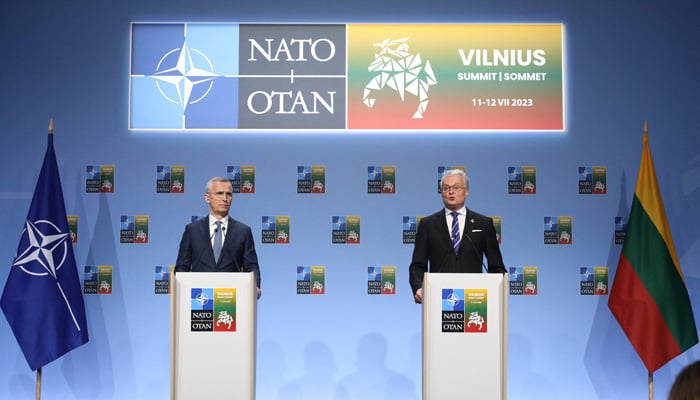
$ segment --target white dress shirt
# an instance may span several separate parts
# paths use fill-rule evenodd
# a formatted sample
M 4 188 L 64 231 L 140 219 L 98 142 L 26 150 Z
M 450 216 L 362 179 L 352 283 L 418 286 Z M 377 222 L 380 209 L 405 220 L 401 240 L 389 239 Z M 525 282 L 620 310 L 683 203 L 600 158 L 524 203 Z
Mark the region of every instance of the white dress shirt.
M 458 212 L 459 228 L 460 241 L 463 236 L 464 228 L 465 230 L 466 212 L 466 207 L 462 207 Z M 452 210 L 445 208 L 445 213 L 447 217 L 446 220 L 446 224 L 450 238 L 452 235 L 451 230 L 452 218 Z
M 227 230 L 228 217 L 222 218 L 221 220 L 217 220 L 216 218 L 209 214 L 210 236 L 210 240 L 213 248 L 214 243 L 214 239 L 216 227 L 216 221 L 221 221 L 222 233 L 222 244 L 224 243 Z

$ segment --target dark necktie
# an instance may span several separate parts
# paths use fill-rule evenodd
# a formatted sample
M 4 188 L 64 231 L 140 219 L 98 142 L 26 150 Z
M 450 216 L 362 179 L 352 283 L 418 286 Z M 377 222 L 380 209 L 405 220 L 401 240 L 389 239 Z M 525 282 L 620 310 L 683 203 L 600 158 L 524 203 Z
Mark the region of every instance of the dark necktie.
M 222 247 L 222 230 L 221 221 L 216 221 L 215 223 L 216 225 L 214 237 L 213 249 L 215 260 L 218 263 Z
M 459 227 L 458 212 L 451 212 L 452 217 L 451 234 L 454 253 L 458 255 L 458 250 L 460 242 Z

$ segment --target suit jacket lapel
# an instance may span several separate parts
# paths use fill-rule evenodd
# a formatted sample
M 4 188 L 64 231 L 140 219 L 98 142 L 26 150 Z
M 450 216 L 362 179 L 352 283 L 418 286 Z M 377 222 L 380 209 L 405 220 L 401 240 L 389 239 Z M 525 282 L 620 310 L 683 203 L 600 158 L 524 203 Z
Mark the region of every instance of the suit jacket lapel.
M 464 210 L 465 214 L 464 215 L 464 228 L 462 231 L 462 239 L 459 243 L 460 250 L 463 246 L 469 246 L 465 243 L 471 238 L 472 228 L 474 228 L 472 221 L 474 217 L 472 213 L 469 209 L 465 207 Z M 464 236 L 469 236 L 468 238 Z
M 233 230 L 234 232 L 234 221 L 229 215 L 228 219 L 223 246 L 222 251 L 222 259 L 225 252 L 224 250 L 228 248 L 231 248 L 231 244 L 234 239 Z
M 205 244 L 208 249 L 207 253 L 211 263 L 216 266 L 216 261 L 214 257 L 213 249 L 211 243 L 211 239 L 209 225 L 209 215 L 202 219 L 200 223 L 201 235 L 201 240 L 203 240 Z
M 444 208 L 438 212 L 438 219 L 437 217 L 438 225 L 438 230 L 443 238 L 442 240 L 452 249 L 452 241 L 450 232 L 448 228 L 449 222 L 447 219 L 447 215 Z
M 462 239 L 460 243 L 460 249 L 464 246 L 465 246 L 467 241 L 469 241 L 471 237 L 471 232 L 473 227 L 472 220 L 473 215 L 472 217 L 470 210 L 467 208 L 465 208 L 465 220 L 462 235 Z M 468 238 L 464 236 L 469 236 L 469 238 Z

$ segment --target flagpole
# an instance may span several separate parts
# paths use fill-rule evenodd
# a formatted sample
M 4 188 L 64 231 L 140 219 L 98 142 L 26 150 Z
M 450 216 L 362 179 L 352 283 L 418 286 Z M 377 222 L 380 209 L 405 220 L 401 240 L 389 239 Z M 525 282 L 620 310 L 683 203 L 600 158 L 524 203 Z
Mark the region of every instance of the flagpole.
M 175 369 L 176 357 L 175 348 L 176 332 L 175 334 L 176 326 L 175 320 L 176 314 L 176 277 L 172 269 L 169 276 L 170 280 L 169 284 L 170 298 L 170 399 L 175 400 Z
M 503 335 L 501 369 L 502 377 L 501 381 L 502 399 L 506 400 L 507 396 L 507 347 L 508 328 L 507 324 L 508 318 L 508 307 L 509 285 L 509 277 L 507 273 L 503 273 L 503 294 L 502 298 L 503 310 L 503 329 L 502 327 Z
M 36 400 L 40 400 L 41 398 L 41 393 L 42 373 L 42 369 L 40 366 L 36 371 L 36 377 L 35 398 Z M 48 133 L 49 135 L 53 135 L 54 131 L 54 127 L 53 120 L 54 119 L 50 118 L 48 129 Z
M 36 400 L 40 400 L 41 396 L 41 387 L 42 369 L 43 368 L 39 367 L 36 372 L 36 391 L 35 398 Z
M 653 372 L 649 371 L 648 371 L 648 396 L 649 400 L 653 400 L 654 396 L 653 389 Z M 646 120 L 644 121 L 643 132 L 643 140 L 648 140 L 648 121 Z
M 648 122 L 646 119 L 644 122 L 643 131 L 643 135 L 649 136 L 648 135 Z

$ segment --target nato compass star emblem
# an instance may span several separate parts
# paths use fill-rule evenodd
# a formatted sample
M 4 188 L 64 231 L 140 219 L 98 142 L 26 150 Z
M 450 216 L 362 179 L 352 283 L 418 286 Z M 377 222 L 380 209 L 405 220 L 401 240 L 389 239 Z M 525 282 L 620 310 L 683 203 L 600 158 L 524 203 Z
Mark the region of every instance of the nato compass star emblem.
M 461 300 L 459 296 L 457 294 L 453 293 L 450 293 L 446 299 L 447 303 L 453 308 Z
M 202 292 L 201 292 L 196 296 L 195 301 L 202 307 L 208 303 L 210 299 L 209 298 L 206 293 Z
M 44 220 L 40 220 L 33 222 L 27 220 L 25 230 L 28 242 L 27 246 L 15 259 L 13 266 L 17 266 L 22 269 L 25 273 L 36 276 L 44 276 L 49 274 L 55 279 L 57 279 L 57 271 L 62 267 L 67 255 L 68 248 L 66 241 L 70 233 L 64 233 L 54 224 L 50 221 Z M 36 226 L 42 224 L 48 225 L 58 233 L 55 234 L 43 234 Z
M 65 263 L 68 252 L 68 239 L 71 234 L 62 232 L 53 222 L 46 220 L 39 220 L 32 222 L 27 219 L 25 229 L 26 239 L 21 242 L 27 246 L 15 258 L 13 265 L 19 268 L 26 273 L 33 276 L 40 277 L 50 275 L 56 282 L 57 286 L 60 291 L 77 329 L 80 330 L 78 322 L 62 288 L 57 276 L 58 272 Z M 38 227 L 43 225 L 48 226 L 47 230 L 56 232 L 52 234 L 44 234 Z
M 161 57 L 157 65 L 156 70 L 150 77 L 156 79 L 156 84 L 160 93 L 166 100 L 182 106 L 184 112 L 188 105 L 197 103 L 205 98 L 213 86 L 213 80 L 220 76 L 213 72 L 214 68 L 210 60 L 203 52 L 189 47 L 186 42 L 182 47 L 171 50 Z

